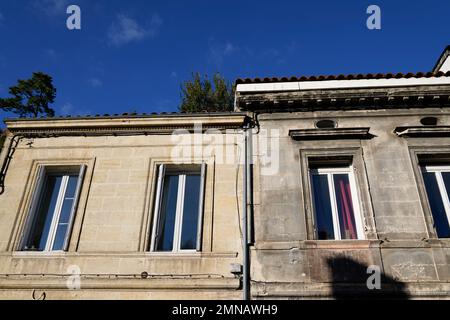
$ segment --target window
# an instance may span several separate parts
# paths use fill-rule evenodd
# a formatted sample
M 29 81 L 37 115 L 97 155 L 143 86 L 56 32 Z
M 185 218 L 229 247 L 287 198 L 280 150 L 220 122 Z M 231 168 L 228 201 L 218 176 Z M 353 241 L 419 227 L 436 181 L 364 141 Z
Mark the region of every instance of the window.
M 22 248 L 23 251 L 63 251 L 67 250 L 67 246 L 81 185 L 82 178 L 85 170 L 85 165 L 62 169 L 47 167 L 40 167 L 37 182 L 37 187 L 33 196 L 30 212 Z
M 206 164 L 200 165 L 192 165 L 179 167 L 163 165 L 159 165 L 154 211 L 153 233 L 150 250 L 154 252 L 164 252 L 201 251 L 201 242 L 203 211 L 204 185 Z
M 312 189 L 313 207 L 315 215 L 315 227 L 316 237 L 320 240 L 360 239 L 364 239 L 364 235 L 355 182 L 351 165 L 350 167 L 325 168 L 315 168 L 310 170 L 311 174 L 311 183 Z
M 432 212 L 434 227 L 439 238 L 450 238 L 450 203 L 449 199 L 450 195 L 450 166 L 422 166 L 422 173 L 429 204 Z

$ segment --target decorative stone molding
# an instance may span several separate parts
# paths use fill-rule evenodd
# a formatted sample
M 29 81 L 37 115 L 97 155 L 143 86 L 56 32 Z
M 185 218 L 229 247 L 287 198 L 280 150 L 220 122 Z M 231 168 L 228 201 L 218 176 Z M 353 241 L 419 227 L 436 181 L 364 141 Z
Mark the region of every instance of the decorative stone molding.
M 289 135 L 292 139 L 297 141 L 306 140 L 322 140 L 345 139 L 365 139 L 373 137 L 369 132 L 371 128 L 330 128 L 328 129 L 304 129 L 290 130 Z
M 400 137 L 450 137 L 450 126 L 436 126 L 430 127 L 424 126 L 422 127 L 416 126 L 412 127 L 398 127 L 393 131 Z
M 118 275 L 92 275 L 88 276 L 82 275 L 80 277 L 82 289 L 94 289 L 98 290 L 103 289 L 108 290 L 117 289 L 124 290 L 129 289 L 142 290 L 144 289 L 165 290 L 237 290 L 240 286 L 240 281 L 238 278 L 224 277 L 192 276 L 178 277 L 174 276 L 168 277 L 151 277 L 144 279 L 131 275 L 126 277 L 122 277 Z M 0 289 L 7 289 L 12 290 L 32 288 L 42 290 L 68 290 L 67 286 L 68 276 L 64 275 L 59 277 L 55 276 L 35 275 L 9 275 L 0 278 Z
M 446 107 L 450 106 L 450 97 L 448 93 L 448 86 L 442 85 L 440 86 L 430 86 L 426 88 L 409 87 L 387 88 L 378 87 L 369 89 L 365 88 L 313 90 L 278 91 L 270 92 L 238 92 L 236 105 L 238 110 L 242 111 L 269 112 L 320 111 L 318 110 L 356 110 L 379 109 L 399 109 L 417 107 L 423 108 L 438 107 Z
M 103 117 L 87 118 L 55 118 L 33 119 L 21 119 L 5 120 L 6 125 L 11 133 L 16 135 L 39 136 L 84 135 L 88 136 L 97 135 L 127 135 L 150 134 L 171 134 L 174 130 L 181 129 L 192 131 L 198 126 L 201 125 L 202 130 L 213 129 L 225 130 L 228 129 L 237 129 L 242 127 L 248 117 L 243 113 L 236 113 L 232 114 L 216 114 L 183 116 L 179 116 L 127 117 L 113 117 L 107 118 Z

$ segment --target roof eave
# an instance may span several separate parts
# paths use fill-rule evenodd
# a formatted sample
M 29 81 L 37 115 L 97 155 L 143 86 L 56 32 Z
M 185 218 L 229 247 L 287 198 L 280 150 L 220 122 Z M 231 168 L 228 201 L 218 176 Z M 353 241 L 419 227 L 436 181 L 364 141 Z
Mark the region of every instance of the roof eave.
M 326 90 L 306 90 L 270 92 L 245 92 L 237 94 L 237 106 L 239 111 L 269 112 L 288 111 L 323 110 L 370 109 L 390 108 L 441 107 L 450 107 L 450 84 L 445 86 L 411 87 L 387 88 L 356 89 Z
M 4 121 L 8 130 L 13 134 L 53 134 L 57 135 L 68 134 L 87 135 L 116 134 L 125 133 L 129 134 L 146 133 L 150 134 L 155 133 L 168 134 L 178 129 L 185 129 L 190 131 L 196 128 L 201 128 L 201 130 L 214 129 L 227 129 L 240 128 L 245 124 L 247 117 L 245 113 L 241 112 L 234 112 L 236 113 L 195 115 L 171 116 L 145 117 L 125 117 L 107 118 L 103 117 L 89 118 L 51 118 L 29 119 L 8 119 Z

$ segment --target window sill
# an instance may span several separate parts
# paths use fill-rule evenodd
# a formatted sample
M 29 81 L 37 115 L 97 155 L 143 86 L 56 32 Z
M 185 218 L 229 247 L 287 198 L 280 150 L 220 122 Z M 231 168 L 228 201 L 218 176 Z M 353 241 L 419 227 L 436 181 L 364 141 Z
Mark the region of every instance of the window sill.
M 11 254 L 15 257 L 50 257 L 61 256 L 65 256 L 70 253 L 66 251 L 15 251 Z
M 379 247 L 381 240 L 373 240 L 361 239 L 359 240 L 307 240 L 303 242 L 307 248 L 328 249 L 360 249 Z
M 191 251 L 193 252 L 186 251 L 188 252 L 144 252 L 145 256 L 150 257 L 162 257 L 166 258 L 175 257 L 201 257 L 202 253 L 203 252 Z
M 239 254 L 236 252 L 144 252 L 143 255 L 148 258 L 175 259 L 173 258 L 192 258 L 196 259 L 203 258 L 236 258 Z
M 260 242 L 254 247 L 258 250 L 289 250 L 293 248 L 304 249 L 358 249 L 379 248 L 381 241 L 379 240 L 369 240 L 305 240 L 285 242 Z

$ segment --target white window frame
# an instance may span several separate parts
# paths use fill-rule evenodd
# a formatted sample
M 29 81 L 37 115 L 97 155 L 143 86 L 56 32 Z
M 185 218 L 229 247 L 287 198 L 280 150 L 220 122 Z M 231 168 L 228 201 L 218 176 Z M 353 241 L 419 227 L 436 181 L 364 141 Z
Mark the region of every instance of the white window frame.
M 163 196 L 164 183 L 164 179 L 166 175 L 166 170 L 167 166 L 164 164 L 159 165 L 158 170 L 158 176 L 155 199 L 153 222 L 151 243 L 150 247 L 150 251 L 154 253 L 166 253 L 170 252 L 175 253 L 193 253 L 201 251 L 202 233 L 203 222 L 204 202 L 206 167 L 206 163 L 202 163 L 200 173 L 200 183 L 199 202 L 196 249 L 181 249 L 181 242 L 182 228 L 184 209 L 184 200 L 186 184 L 186 178 L 187 174 L 183 174 L 184 170 L 181 166 L 178 174 L 178 172 L 171 173 L 179 177 L 178 183 L 177 198 L 174 232 L 172 251 L 158 251 L 156 247 L 157 243 L 158 233 L 160 225 L 161 208 L 161 204 Z
M 327 167 L 314 169 L 310 169 L 310 177 L 312 182 L 313 175 L 323 175 L 327 176 L 329 196 L 330 197 L 334 236 L 335 236 L 334 240 L 362 240 L 366 239 L 362 219 L 360 204 L 356 184 L 356 178 L 355 180 L 353 165 L 346 167 Z M 357 234 L 357 239 L 342 239 L 340 227 L 335 189 L 333 176 L 338 174 L 347 174 L 349 179 L 352 199 L 353 210 Z M 314 189 L 311 182 L 312 203 L 314 214 L 314 226 L 316 238 L 319 238 L 317 226 L 317 215 L 315 207 Z
M 52 218 L 46 243 L 44 250 L 40 251 L 32 251 L 35 252 L 63 252 L 67 251 L 75 213 L 78 206 L 78 202 L 82 183 L 86 167 L 85 165 L 81 165 L 78 174 L 77 184 L 67 228 L 64 242 L 62 250 L 52 250 L 54 243 L 58 226 L 64 199 L 66 192 L 70 174 L 66 173 L 62 170 L 56 174 L 62 176 L 62 179 L 57 198 L 54 210 L 52 214 Z M 45 165 L 38 168 L 38 177 L 28 216 L 28 221 L 26 225 L 25 232 L 21 246 L 20 245 L 21 250 L 26 252 L 30 250 L 26 246 L 31 235 L 32 224 L 38 212 L 39 204 L 43 196 L 44 185 L 46 178 L 53 174 L 47 171 Z
M 426 166 L 421 166 L 421 170 L 423 174 L 423 172 L 430 173 L 434 173 L 436 178 L 437 183 L 440 194 L 444 207 L 445 213 L 446 211 L 447 220 L 449 224 L 449 229 L 450 227 L 450 200 L 448 196 L 447 189 L 444 182 L 442 175 L 442 173 L 450 173 L 450 166 L 438 166 L 434 165 L 430 166 L 424 165 Z M 428 199 L 428 195 L 427 193 L 427 197 Z M 434 221 L 434 216 L 433 219 Z

